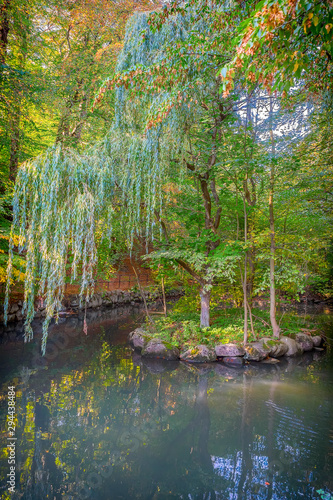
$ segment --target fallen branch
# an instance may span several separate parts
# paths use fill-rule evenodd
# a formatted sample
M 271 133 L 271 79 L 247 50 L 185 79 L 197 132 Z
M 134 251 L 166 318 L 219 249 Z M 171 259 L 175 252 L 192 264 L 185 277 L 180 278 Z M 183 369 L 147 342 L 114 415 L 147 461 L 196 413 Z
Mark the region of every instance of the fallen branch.
M 284 311 L 280 319 L 278 325 L 280 329 L 280 324 L 285 313 L 285 311 Z
M 266 321 L 261 318 L 256 316 L 252 313 L 252 316 L 257 319 L 263 322 L 266 326 L 270 327 L 270 326 Z

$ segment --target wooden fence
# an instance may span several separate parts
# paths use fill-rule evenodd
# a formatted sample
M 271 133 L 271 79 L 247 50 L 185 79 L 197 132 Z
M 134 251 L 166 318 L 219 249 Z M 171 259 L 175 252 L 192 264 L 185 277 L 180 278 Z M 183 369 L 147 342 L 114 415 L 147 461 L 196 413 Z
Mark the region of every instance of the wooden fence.
M 97 292 L 119 290 L 129 290 L 134 287 L 138 287 L 137 279 L 134 273 L 120 271 L 119 273 L 109 280 L 97 279 L 95 283 L 95 291 Z M 149 271 L 142 268 L 138 269 L 138 273 L 140 284 L 144 289 L 155 284 Z M 12 286 L 10 297 L 11 302 L 22 299 L 24 294 L 24 285 L 20 283 Z M 80 289 L 80 285 L 67 283 L 65 286 L 65 295 L 75 295 L 79 293 Z M 0 302 L 1 304 L 4 300 L 6 285 L 4 284 L 0 284 Z

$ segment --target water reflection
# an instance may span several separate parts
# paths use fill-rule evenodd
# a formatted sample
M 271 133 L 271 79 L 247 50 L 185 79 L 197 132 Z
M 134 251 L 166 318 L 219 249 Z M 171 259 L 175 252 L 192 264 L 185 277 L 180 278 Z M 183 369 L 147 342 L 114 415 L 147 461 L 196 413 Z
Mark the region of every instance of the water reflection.
M 207 366 L 189 366 L 183 363 L 157 360 L 143 360 L 126 345 L 126 334 L 135 318 L 94 322 L 88 335 L 68 335 L 78 327 L 72 320 L 56 327 L 52 334 L 54 340 L 62 331 L 71 340 L 53 357 L 38 365 L 31 363 L 39 343 L 7 345 L 2 352 L 1 419 L 1 490 L 3 498 L 10 498 L 6 488 L 7 473 L 5 419 L 7 408 L 5 396 L 7 386 L 12 383 L 17 389 L 17 492 L 12 498 L 28 500 L 61 499 L 200 499 L 318 499 L 317 489 L 333 490 L 332 453 L 333 449 L 332 372 L 329 354 L 320 352 L 308 353 L 305 357 L 285 360 L 273 365 L 256 364 L 237 367 L 215 363 Z

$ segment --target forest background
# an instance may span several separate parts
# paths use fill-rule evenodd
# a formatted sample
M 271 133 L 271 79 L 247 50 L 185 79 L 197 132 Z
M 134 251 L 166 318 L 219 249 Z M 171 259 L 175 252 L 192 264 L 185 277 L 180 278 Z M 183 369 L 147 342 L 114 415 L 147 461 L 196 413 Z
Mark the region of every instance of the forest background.
M 192 0 L 186 3 L 159 4 L 150 2 L 83 0 L 53 2 L 1 0 L 0 9 L 0 103 L 1 125 L 0 153 L 1 187 L 0 280 L 11 284 L 25 280 L 25 298 L 29 329 L 36 295 L 47 300 L 47 323 L 60 307 L 66 280 L 80 281 L 82 295 L 91 290 L 98 269 L 108 273 L 122 259 L 146 247 L 149 255 L 144 264 L 153 268 L 156 283 L 171 287 L 180 279 L 187 292 L 183 302 L 184 310 L 200 315 L 200 327 L 209 329 L 211 309 L 227 297 L 243 308 L 242 329 L 247 342 L 249 321 L 253 330 L 252 301 L 259 293 L 269 296 L 269 320 L 273 335 L 279 336 L 280 324 L 276 316 L 276 300 L 299 299 L 301 293 L 313 291 L 327 299 L 331 297 L 333 274 L 332 219 L 332 112 L 333 2 L 294 0 L 235 2 Z

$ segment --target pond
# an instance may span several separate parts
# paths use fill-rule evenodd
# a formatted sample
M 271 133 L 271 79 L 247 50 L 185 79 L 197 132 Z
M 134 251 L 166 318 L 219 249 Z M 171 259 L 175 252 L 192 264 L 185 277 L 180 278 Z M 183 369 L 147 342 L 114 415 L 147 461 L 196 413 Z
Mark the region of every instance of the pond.
M 127 335 L 142 319 L 142 311 L 134 308 L 92 312 L 88 318 L 88 333 L 83 333 L 83 317 L 70 317 L 51 327 L 46 358 L 39 356 L 40 336 L 37 332 L 33 342 L 25 344 L 12 333 L 2 345 L 0 357 L 1 402 L 1 497 L 27 500 L 64 499 L 124 500 L 137 499 L 317 499 L 333 494 L 333 379 L 331 351 L 309 353 L 301 358 L 285 359 L 275 365 L 252 364 L 239 368 L 217 363 L 205 366 L 186 365 L 180 362 L 145 361 L 127 345 Z M 7 431 L 8 387 L 12 387 L 16 397 L 14 441 L 10 441 Z M 10 473 L 9 456 L 15 456 L 15 493 L 9 493 L 7 481 Z M 332 327 L 331 315 L 322 314 L 324 327 L 330 336 Z M 35 330 L 41 330 L 36 321 Z

